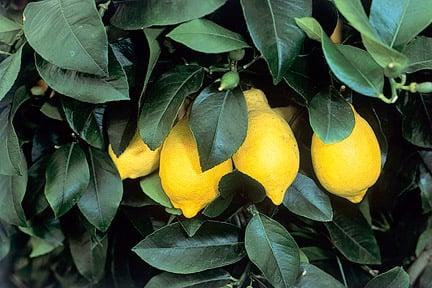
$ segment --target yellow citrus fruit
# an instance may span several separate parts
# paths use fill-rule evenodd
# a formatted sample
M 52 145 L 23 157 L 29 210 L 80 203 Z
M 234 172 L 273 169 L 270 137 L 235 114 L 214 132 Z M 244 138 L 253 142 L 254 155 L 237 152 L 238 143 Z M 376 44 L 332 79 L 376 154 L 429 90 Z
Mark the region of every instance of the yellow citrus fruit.
M 233 156 L 233 160 L 236 167 L 239 171 L 250 176 L 262 184 L 266 191 L 267 195 L 276 206 L 282 203 L 286 190 L 293 182 L 297 174 L 299 167 L 299 152 L 296 140 L 290 127 L 281 115 L 272 111 L 263 92 L 257 89 L 251 89 L 244 92 L 245 97 L 248 107 L 248 129 L 246 139 L 239 149 Z
M 174 207 L 182 210 L 184 216 L 188 218 L 192 218 L 202 209 L 218 197 L 218 183 L 223 176 L 233 170 L 232 161 L 230 159 L 204 172 L 203 173 L 200 165 L 199 156 L 195 140 L 191 132 L 187 120 L 180 120 L 174 127 L 166 138 L 162 147 L 159 173 L 163 189 L 171 201 Z
M 372 128 L 361 116 L 354 111 L 355 119 L 355 125 L 351 134 L 345 139 L 337 143 L 331 144 L 325 144 L 315 133 L 312 138 L 311 154 L 314 170 L 317 177 L 322 186 L 330 192 L 338 196 L 343 197 L 354 203 L 359 203 L 363 198 L 368 188 L 372 186 L 377 180 L 380 174 L 381 168 L 381 157 L 380 146 Z
M 110 156 L 118 170 L 121 178 L 124 179 L 131 178 L 129 179 L 134 179 L 145 176 L 151 173 L 157 169 L 159 165 L 160 148 L 153 151 L 144 143 L 137 131 L 133 138 L 123 153 L 117 157 L 114 152 L 110 144 L 108 150 Z

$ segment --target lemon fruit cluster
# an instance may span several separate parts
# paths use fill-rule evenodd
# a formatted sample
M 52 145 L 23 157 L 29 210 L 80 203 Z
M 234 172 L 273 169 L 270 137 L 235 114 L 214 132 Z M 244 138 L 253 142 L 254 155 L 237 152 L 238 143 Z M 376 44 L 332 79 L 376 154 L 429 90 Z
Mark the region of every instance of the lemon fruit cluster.
M 352 133 L 346 138 L 338 143 L 330 144 L 325 144 L 315 133 L 312 138 L 311 153 L 314 170 L 317 177 L 322 186 L 330 192 L 338 196 L 343 197 L 354 203 L 359 203 L 363 198 L 368 188 L 375 184 L 380 174 L 381 168 L 381 153 L 379 144 L 373 130 L 367 122 L 353 109 L 355 120 L 355 124 Z
M 241 172 L 253 178 L 262 184 L 265 189 L 267 195 L 275 205 L 281 205 L 287 188 L 291 185 L 295 178 L 299 169 L 299 151 L 297 143 L 291 128 L 281 115 L 271 109 L 263 92 L 258 89 L 251 89 L 244 92 L 248 108 L 248 129 L 246 139 L 239 149 L 233 156 L 234 166 Z

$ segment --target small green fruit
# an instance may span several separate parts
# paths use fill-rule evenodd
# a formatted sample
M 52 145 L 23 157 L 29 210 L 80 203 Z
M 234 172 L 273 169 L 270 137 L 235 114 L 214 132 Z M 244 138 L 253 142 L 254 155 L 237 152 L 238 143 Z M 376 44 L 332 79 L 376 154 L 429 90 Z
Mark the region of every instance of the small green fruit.
M 384 72 L 385 75 L 390 78 L 394 78 L 398 77 L 402 74 L 403 70 L 403 66 L 398 63 L 392 62 L 385 67 Z
M 419 93 L 431 93 L 432 91 L 432 82 L 425 82 L 421 83 L 417 83 L 416 87 L 416 91 Z
M 243 59 L 245 55 L 245 50 L 243 49 L 237 49 L 239 50 L 230 51 L 228 55 L 229 59 L 231 59 L 233 61 L 239 61 Z
M 239 73 L 236 71 L 229 71 L 222 76 L 220 85 L 218 89 L 219 91 L 235 89 L 233 88 L 237 87 L 240 81 Z

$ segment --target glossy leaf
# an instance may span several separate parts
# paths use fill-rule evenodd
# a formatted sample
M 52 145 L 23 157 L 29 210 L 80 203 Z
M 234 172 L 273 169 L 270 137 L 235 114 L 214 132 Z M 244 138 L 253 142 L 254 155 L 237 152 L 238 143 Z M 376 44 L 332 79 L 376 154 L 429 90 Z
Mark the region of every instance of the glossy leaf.
M 223 5 L 227 0 L 210 0 L 203 2 L 198 5 L 195 0 L 169 0 L 167 1 L 151 0 L 149 1 L 134 1 L 122 3 L 118 8 L 111 21 L 117 27 L 127 30 L 135 30 L 156 25 L 171 25 L 199 18 L 211 13 Z
M 370 14 L 370 22 L 377 32 L 379 36 L 385 43 L 391 47 L 395 47 L 407 43 L 428 26 L 432 23 L 432 9 L 428 0 L 399 0 L 396 6 L 393 0 L 380 0 L 372 2 Z
M 0 174 L 7 175 L 21 175 L 26 172 L 22 166 L 22 159 L 20 142 L 14 128 L 13 122 L 16 113 L 23 103 L 29 99 L 29 96 L 25 87 L 22 86 L 16 90 L 12 102 L 2 107 L 0 104 L 0 139 L 3 139 L 0 142 Z
M 407 69 L 407 73 L 413 73 L 421 70 L 428 69 L 432 69 L 432 38 L 425 37 L 423 36 L 419 36 L 407 45 L 408 46 L 404 49 L 404 53 L 405 53 L 409 59 L 409 64 Z
M 334 277 L 313 265 L 305 263 L 302 263 L 300 266 L 299 276 L 294 286 L 296 288 L 325 287 L 342 288 L 346 286 L 344 286 L 337 280 Z
M 76 71 L 63 69 L 46 61 L 40 55 L 35 54 L 36 67 L 40 75 L 44 80 L 53 90 L 70 97 L 83 102 L 96 103 L 104 103 L 110 101 L 129 100 L 129 89 L 126 74 L 111 49 L 109 51 L 109 76 L 103 77 L 82 73 Z
M 69 211 L 79 200 L 82 195 L 86 190 L 89 183 L 90 175 L 89 167 L 84 152 L 79 145 L 74 143 L 70 144 L 67 144 L 58 149 L 50 158 L 46 171 L 46 178 L 45 195 L 56 216 L 59 217 Z
M 99 230 L 105 232 L 109 227 L 116 214 L 122 198 L 123 192 L 123 187 L 122 182 L 116 168 L 107 154 L 99 150 L 90 147 L 88 151 L 88 160 L 90 171 L 90 183 L 78 203 L 78 207 L 87 220 Z
M 248 122 L 248 118 L 246 102 L 242 92 L 240 88 L 224 91 L 218 91 L 216 84 L 213 84 L 202 91 L 195 100 L 192 107 L 189 123 L 193 134 L 197 142 L 198 151 L 200 156 L 200 163 L 203 171 L 207 170 L 229 159 L 239 148 L 246 137 Z
M 316 20 L 310 17 L 296 19 L 297 23 L 308 35 L 311 39 L 321 39 L 322 47 L 326 60 L 332 71 L 338 79 L 357 92 L 364 95 L 374 97 L 378 97 L 382 92 L 384 84 L 384 77 L 383 70 L 366 51 L 349 45 L 337 45 L 331 42 L 330 38 L 325 34 L 320 25 Z
M 175 223 L 164 227 L 151 234 L 133 248 L 133 251 L 145 261 L 152 266 L 162 270 L 174 273 L 185 274 L 193 273 L 224 266 L 235 263 L 244 257 L 245 253 L 243 243 L 241 239 L 241 231 L 236 227 L 227 223 L 213 222 L 208 221 L 204 224 L 193 237 L 188 237 L 179 223 Z M 223 232 L 224 238 L 220 236 Z
M 245 19 L 248 27 L 249 32 L 255 45 L 264 57 L 273 76 L 274 83 L 278 83 L 286 73 L 289 67 L 299 53 L 303 43 L 304 35 L 300 29 L 295 24 L 294 18 L 309 16 L 312 10 L 312 5 L 310 0 L 293 0 L 289 1 L 281 0 L 242 0 L 241 2 Z
M 65 117 L 66 120 L 73 131 L 78 134 L 81 138 L 94 147 L 101 149 L 104 147 L 104 136 L 102 130 L 103 126 L 103 122 L 104 110 L 102 107 L 95 107 L 95 106 L 80 102 L 70 98 L 65 97 L 61 99 L 62 101 L 62 105 Z
M 309 105 L 309 121 L 314 132 L 324 143 L 329 144 L 340 142 L 349 136 L 352 132 L 355 122 L 353 110 L 348 102 L 336 91 L 331 90 L 331 91 L 318 93 L 311 101 Z
M 17 175 L 0 175 L 0 218 L 11 225 L 24 226 L 26 225 L 26 217 L 22 206 L 22 202 L 25 196 L 28 179 L 26 162 L 23 154 L 20 159 L 21 163 L 21 167 L 23 168 L 23 172 L 21 176 Z
M 28 4 L 24 12 L 24 30 L 26 38 L 33 49 L 47 61 L 58 67 L 65 69 L 103 76 L 108 75 L 108 43 L 105 29 L 95 5 L 94 1 L 88 0 L 44 0 L 46 1 L 33 2 Z
M 202 219 L 198 218 L 194 218 L 190 219 L 187 219 L 179 222 L 189 237 L 193 237 L 196 233 L 206 221 Z
M 2 100 L 13 86 L 17 78 L 21 68 L 22 48 L 21 46 L 14 54 L 8 57 L 0 63 L 0 100 Z
M 172 70 L 162 75 L 157 81 L 152 89 L 144 100 L 138 124 L 140 130 L 140 134 L 146 144 L 153 150 L 157 149 L 162 143 L 169 132 L 177 116 L 177 114 L 183 102 L 187 96 L 198 91 L 202 84 L 204 74 L 201 67 L 194 65 L 189 65 L 185 66 L 178 66 Z
M 155 276 L 146 284 L 145 288 L 164 288 L 168 287 L 173 288 L 198 288 L 202 287 L 211 288 L 215 288 L 226 287 L 229 283 L 233 282 L 233 278 L 231 277 L 229 273 L 224 270 L 220 269 L 215 269 L 187 275 L 182 275 L 164 272 Z
M 160 178 L 158 172 L 156 172 L 152 174 L 141 179 L 140 184 L 141 188 L 145 194 L 151 198 L 152 200 L 165 207 L 169 208 L 173 208 L 172 204 L 170 200 L 164 191 L 162 187 Z
M 3 15 L 0 15 L 0 33 L 10 32 L 13 31 L 20 30 L 22 29 L 22 25 L 11 19 L 10 19 Z
M 177 42 L 181 43 L 191 49 L 197 51 L 205 53 L 222 53 L 249 47 L 240 34 L 235 33 L 209 20 L 203 19 L 196 19 L 178 26 L 166 36 Z
M 221 191 L 221 194 L 230 194 L 234 195 L 238 193 L 245 198 L 254 203 L 258 203 L 264 200 L 266 196 L 265 190 L 263 186 L 259 182 L 247 175 L 237 170 L 235 170 L 228 174 L 223 176 L 219 183 L 219 191 Z
M 312 179 L 300 173 L 298 173 L 297 177 L 288 189 L 285 195 L 283 202 L 284 206 L 288 208 L 292 212 L 298 215 L 317 221 L 331 221 L 333 217 L 333 212 L 329 198 L 317 185 Z
M 336 210 L 334 212 L 333 221 L 325 224 L 326 227 L 329 232 L 332 242 L 341 253 L 351 262 L 363 264 L 380 264 L 381 258 L 378 245 L 372 230 L 366 220 L 358 210 L 354 210 L 349 213 L 342 213 Z
M 242 181 L 238 181 L 241 175 L 230 173 L 223 176 L 219 182 L 218 187 L 219 192 L 219 196 L 214 200 L 204 209 L 202 213 L 206 216 L 212 218 L 216 217 L 220 215 L 228 208 L 232 201 L 234 197 L 235 193 L 239 192 L 238 190 L 242 187 L 241 185 Z M 265 193 L 264 189 L 261 184 L 260 187 L 261 197 L 260 202 L 265 198 Z
M 261 270 L 267 280 L 276 288 L 282 287 L 285 288 L 292 287 L 296 280 L 299 271 L 300 261 L 299 249 L 295 241 L 285 228 L 281 224 L 262 214 L 255 214 L 246 227 L 245 242 L 246 250 L 250 260 Z
M 413 144 L 425 148 L 432 148 L 432 94 L 416 94 L 414 95 L 405 95 L 398 103 L 400 110 L 402 113 L 402 133 L 404 138 Z
M 409 276 L 401 267 L 396 267 L 384 273 L 379 275 L 373 279 L 368 282 L 365 288 L 385 288 L 389 287 L 394 288 L 404 288 L 409 287 L 410 283 Z

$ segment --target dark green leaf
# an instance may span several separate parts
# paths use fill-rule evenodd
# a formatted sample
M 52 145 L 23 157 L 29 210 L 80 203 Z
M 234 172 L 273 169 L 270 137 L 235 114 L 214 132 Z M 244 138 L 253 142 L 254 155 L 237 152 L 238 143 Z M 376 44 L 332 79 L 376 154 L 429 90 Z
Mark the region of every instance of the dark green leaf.
M 114 103 L 107 107 L 105 113 L 105 117 L 107 124 L 107 131 L 109 142 L 114 152 L 117 157 L 126 149 L 130 142 L 136 134 L 137 116 L 136 106 L 127 101 L 119 103 Z
M 391 47 L 396 47 L 407 43 L 428 26 L 432 23 L 432 9 L 429 0 L 399 0 L 396 6 L 393 0 L 382 0 L 380 1 L 372 1 L 370 16 L 370 23 L 376 30 L 378 35 L 385 43 Z
M 193 237 L 188 237 L 179 223 L 175 223 L 164 227 L 151 234 L 133 248 L 134 252 L 149 264 L 158 269 L 174 273 L 186 274 L 198 272 L 214 268 L 225 266 L 236 262 L 243 258 L 245 254 L 243 243 L 241 239 L 241 231 L 236 227 L 227 223 L 213 222 L 208 221 L 202 226 Z M 219 236 L 224 234 L 224 238 Z
M 222 53 L 249 47 L 244 41 L 241 35 L 233 32 L 209 20 L 203 19 L 197 19 L 180 25 L 170 32 L 167 36 L 175 41 L 183 44 L 193 50 L 205 53 Z
M 402 115 L 402 133 L 404 138 L 413 144 L 425 148 L 432 148 L 432 94 L 414 94 L 410 95 L 406 95 L 398 102 Z
M 379 275 L 367 283 L 366 288 L 408 288 L 410 284 L 409 275 L 400 267 L 396 267 L 384 273 Z
M 46 0 L 45 1 L 33 2 L 26 6 L 24 13 L 24 30 L 26 38 L 33 49 L 47 61 L 61 68 L 102 76 L 108 75 L 108 43 L 105 29 L 93 0 Z
M 84 276 L 89 281 L 92 283 L 97 283 L 102 278 L 104 273 L 108 247 L 108 237 L 100 237 L 97 235 L 93 235 L 88 231 L 76 231 L 70 230 L 70 234 L 68 238 L 70 250 L 73 260 L 80 274 Z
M 187 219 L 179 222 L 189 237 L 193 237 L 200 228 L 205 222 L 205 220 L 198 218 L 195 218 L 191 219 Z
M 26 192 L 27 182 L 28 180 L 26 163 L 23 155 L 21 155 L 21 166 L 23 170 L 22 176 L 16 175 L 0 175 L 0 218 L 6 222 L 13 225 L 22 226 L 26 226 L 26 218 L 22 206 L 22 202 L 24 198 Z
M 333 259 L 335 258 L 335 254 L 331 251 L 322 249 L 322 248 L 314 246 L 310 246 L 312 247 L 305 247 L 301 248 L 301 250 L 308 258 L 310 262 L 319 261 Z
M 156 25 L 171 25 L 199 18 L 211 13 L 223 5 L 227 0 L 207 0 L 197 4 L 196 0 L 169 0 L 167 1 L 152 0 L 148 1 L 132 1 L 121 3 L 111 21 L 113 25 L 126 30 L 135 30 Z
M 13 121 L 17 111 L 22 104 L 30 98 L 25 87 L 22 86 L 16 90 L 13 98 L 12 103 L 0 108 L 0 139 L 3 139 L 0 142 L 0 174 L 9 175 L 21 175 L 24 173 L 22 165 L 21 154 L 21 149 L 20 142 L 14 128 Z
M 428 69 L 432 69 L 432 38 L 425 37 L 423 36 L 419 36 L 407 45 L 408 46 L 404 49 L 404 53 L 405 53 L 409 59 L 409 65 L 407 69 L 407 73 L 413 73 L 421 70 Z
M 219 196 L 204 209 L 202 213 L 206 216 L 212 218 L 216 217 L 220 215 L 228 208 L 232 201 L 235 193 L 237 193 L 238 186 L 239 182 L 238 183 L 236 176 L 231 174 L 224 175 L 219 182 L 218 188 L 219 192 Z M 261 200 L 262 201 L 265 197 L 265 192 L 263 187 L 261 186 L 262 191 L 260 192 L 264 195 Z
M 136 80 L 136 67 L 137 57 L 134 44 L 130 38 L 120 38 L 116 42 L 110 43 L 110 48 L 112 48 L 113 53 L 125 72 L 128 80 L 129 87 L 134 87 Z
M 70 98 L 64 97 L 62 100 L 62 105 L 66 121 L 67 121 L 72 130 L 80 136 L 84 140 L 91 145 L 97 148 L 102 149 L 104 146 L 103 132 L 102 132 L 104 108 L 98 107 L 81 102 L 75 100 Z
M 281 0 L 241 0 L 244 15 L 248 28 L 250 34 L 255 45 L 262 54 L 266 60 L 273 77 L 274 83 L 278 83 L 283 77 L 294 60 L 299 53 L 303 43 L 304 35 L 300 29 L 295 24 L 294 18 L 309 16 L 311 13 L 312 5 L 310 0 L 293 0 L 289 1 Z
M 22 48 L 21 46 L 15 53 L 4 60 L 0 64 L 0 100 L 2 100 L 12 87 L 14 84 L 17 78 L 21 68 Z
M 97 149 L 91 147 L 88 151 L 88 161 L 90 169 L 90 183 L 78 203 L 78 206 L 80 210 L 89 222 L 95 226 L 100 231 L 105 232 L 109 227 L 116 214 L 122 198 L 123 192 L 123 187 L 122 182 L 116 168 L 107 154 Z
M 426 169 L 422 164 L 419 168 L 418 184 L 417 182 L 417 184 L 420 190 L 420 192 L 422 203 L 422 208 L 424 213 L 428 213 L 428 212 L 432 211 L 432 176 L 431 172 Z
M 323 287 L 341 288 L 346 287 L 337 280 L 334 277 L 313 265 L 304 263 L 305 264 L 301 264 L 299 276 L 293 288 L 302 288 Z
M 203 287 L 210 288 L 215 288 L 226 287 L 229 283 L 233 282 L 233 278 L 231 277 L 229 273 L 224 270 L 220 269 L 214 269 L 216 270 L 203 271 L 203 272 L 186 275 L 182 275 L 164 272 L 155 276 L 146 284 L 145 288 L 164 288 L 168 287 L 173 288 L 199 288 Z
M 138 124 L 140 130 L 140 134 L 146 144 L 153 150 L 157 149 L 162 143 L 169 132 L 176 118 L 178 112 L 183 102 L 187 96 L 198 91 L 202 84 L 204 73 L 201 67 L 194 65 L 189 65 L 185 66 L 178 66 L 172 70 L 162 75 L 157 81 L 147 97 L 144 100 Z
M 0 261 L 2 260 L 9 254 L 11 246 L 11 237 L 14 231 L 10 225 L 1 221 L 0 222 Z
M 31 252 L 29 256 L 31 258 L 35 258 L 40 256 L 45 255 L 51 252 L 57 248 L 60 247 L 48 242 L 43 239 L 36 237 L 30 237 L 29 243 L 31 247 Z
M 349 136 L 352 132 L 355 122 L 353 110 L 349 104 L 337 91 L 331 90 L 331 91 L 318 93 L 312 100 L 309 105 L 309 121 L 314 132 L 324 143 L 329 144 L 340 142 Z
M 60 223 L 58 219 L 51 219 L 46 222 L 28 227 L 18 227 L 21 231 L 31 236 L 36 237 L 45 241 L 57 247 L 62 246 L 65 238 L 61 229 Z
M 92 103 L 102 103 L 110 101 L 129 100 L 129 89 L 126 74 L 111 49 L 109 49 L 109 76 L 103 77 L 82 73 L 72 70 L 63 69 L 46 61 L 36 53 L 35 56 L 36 67 L 41 77 L 46 81 L 49 86 L 60 93 L 80 101 Z
M 144 193 L 148 196 L 154 201 L 163 206 L 169 208 L 173 208 L 172 204 L 170 200 L 164 191 L 162 187 L 160 178 L 158 172 L 156 172 L 152 174 L 143 178 L 140 182 L 141 189 L 142 189 Z
M 258 203 L 264 200 L 266 196 L 265 189 L 260 183 L 249 176 L 237 170 L 234 171 L 222 177 L 219 183 L 219 190 L 222 195 L 232 195 L 239 194 L 250 201 L 254 203 Z
M 261 270 L 268 281 L 276 288 L 285 288 L 292 287 L 296 280 L 299 271 L 300 261 L 299 249 L 293 238 L 283 226 L 274 220 L 262 214 L 255 214 L 246 227 L 245 244 L 246 250 L 250 260 Z
M 328 197 L 316 184 L 312 179 L 300 173 L 299 172 L 295 180 L 288 189 L 283 201 L 284 206 L 288 208 L 292 212 L 298 215 L 317 221 L 332 221 L 333 213 L 330 201 Z
M 192 107 L 189 123 L 192 131 L 196 140 L 200 158 L 200 163 L 203 171 L 207 170 L 229 159 L 239 148 L 246 137 L 248 122 L 248 118 L 246 102 L 242 92 L 239 87 L 232 90 L 223 91 L 219 92 L 215 83 L 202 91 L 195 100 Z
M 10 19 L 3 15 L 0 15 L 0 33 L 10 32 L 13 31 L 20 30 L 22 29 L 22 25 Z
M 90 173 L 88 164 L 83 151 L 80 146 L 74 143 L 63 145 L 54 153 L 49 161 L 46 172 L 46 178 L 45 195 L 56 216 L 59 217 L 69 211 L 79 200 L 82 194 L 86 191 L 90 178 Z
M 333 222 L 325 223 L 326 228 L 329 232 L 332 242 L 341 253 L 349 260 L 355 263 L 366 264 L 380 264 L 381 260 L 380 251 L 372 230 L 366 220 L 356 208 L 348 213 L 342 213 L 336 210 L 334 212 Z
M 52 119 L 60 121 L 63 121 L 63 117 L 57 107 L 47 102 L 43 104 L 40 110 L 44 115 Z

